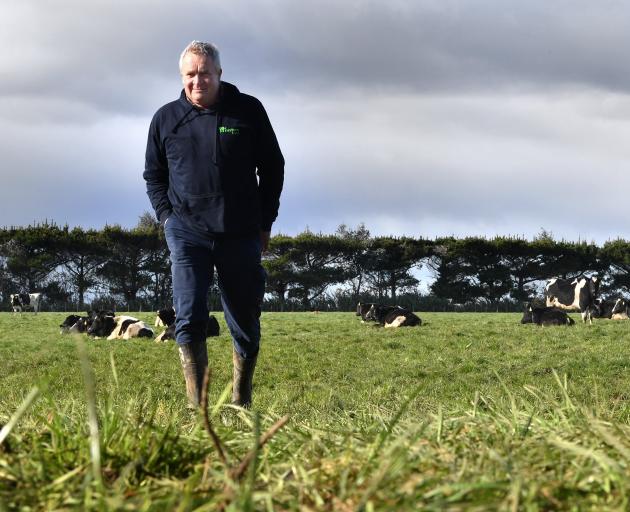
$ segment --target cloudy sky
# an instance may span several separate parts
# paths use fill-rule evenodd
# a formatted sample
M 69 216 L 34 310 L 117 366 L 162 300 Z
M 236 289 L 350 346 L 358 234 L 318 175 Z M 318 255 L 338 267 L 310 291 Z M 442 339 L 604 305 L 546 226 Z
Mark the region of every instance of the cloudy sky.
M 192 39 L 215 41 L 222 51 L 223 78 L 264 102 L 286 158 L 285 188 L 275 231 L 294 235 L 306 229 L 332 233 L 338 225 L 365 223 L 372 233 L 432 237 L 442 235 L 534 235 L 544 228 L 560 238 L 602 241 L 619 237 L 630 238 L 630 114 L 630 2 L 570 0 L 389 0 L 307 1 L 283 0 L 243 1 L 91 0 L 4 0 L 0 5 L 0 225 L 25 225 L 46 219 L 73 226 L 97 227 L 115 223 L 131 227 L 150 206 L 142 178 L 147 130 L 154 111 L 178 96 L 181 88 L 177 65 L 180 50 Z

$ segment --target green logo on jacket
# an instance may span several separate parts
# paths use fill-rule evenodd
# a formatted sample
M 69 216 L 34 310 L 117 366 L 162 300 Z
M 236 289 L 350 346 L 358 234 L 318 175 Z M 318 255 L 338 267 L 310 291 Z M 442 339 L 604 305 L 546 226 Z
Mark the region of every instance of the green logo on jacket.
M 219 133 L 223 134 L 238 135 L 239 135 L 240 131 L 239 128 L 233 128 L 224 126 L 220 126 L 222 127 L 219 127 Z

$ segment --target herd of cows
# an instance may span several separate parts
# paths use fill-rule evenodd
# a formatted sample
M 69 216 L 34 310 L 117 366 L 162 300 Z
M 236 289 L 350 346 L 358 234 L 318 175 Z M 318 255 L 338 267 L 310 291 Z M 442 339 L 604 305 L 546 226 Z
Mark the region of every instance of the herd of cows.
M 536 306 L 530 302 L 526 304 L 521 323 L 532 323 L 545 326 L 556 325 L 572 325 L 576 323 L 567 315 L 566 311 L 579 311 L 584 322 L 589 321 L 592 325 L 592 318 L 603 318 L 617 320 L 629 319 L 630 313 L 630 306 L 626 300 L 621 297 L 605 300 L 598 297 L 599 287 L 599 279 L 595 277 L 582 277 L 571 280 L 555 278 L 547 282 L 545 289 L 545 300 L 546 306 Z M 356 315 L 361 317 L 364 322 L 372 321 L 384 327 L 396 327 L 421 325 L 421 319 L 408 309 L 401 306 L 386 306 L 374 303 L 364 303 L 358 302 Z
M 125 315 L 117 315 L 111 311 L 89 311 L 86 316 L 69 315 L 60 326 L 61 334 L 78 333 L 84 333 L 95 338 L 105 338 L 109 340 L 119 339 L 128 340 L 132 338 L 154 338 L 154 330 L 144 322 L 134 317 Z M 156 327 L 165 327 L 164 331 L 155 337 L 155 342 L 167 341 L 175 338 L 175 310 L 171 307 L 158 311 L 154 325 Z M 206 332 L 207 337 L 219 336 L 219 325 L 217 320 L 213 315 L 209 315 Z
M 584 322 L 589 321 L 592 325 L 592 318 L 603 318 L 617 320 L 623 320 L 628 319 L 630 314 L 628 302 L 622 297 L 605 300 L 598 297 L 600 280 L 594 277 L 582 277 L 571 280 L 555 278 L 548 281 L 545 287 L 545 297 L 546 307 L 534 307 L 530 304 L 527 305 L 521 323 L 527 323 L 532 322 L 541 325 L 571 325 L 575 323 L 566 315 L 566 311 L 579 311 Z
M 592 318 L 603 318 L 617 320 L 627 320 L 630 316 L 630 304 L 622 297 L 604 300 L 598 296 L 600 282 L 597 277 L 580 277 L 572 280 L 556 278 L 548 281 L 545 287 L 545 306 L 537 306 L 532 303 L 526 304 L 521 323 L 533 323 L 539 325 L 573 325 L 574 321 L 567 315 L 566 311 L 579 311 L 584 322 L 592 323 Z M 89 311 L 85 316 L 69 315 L 60 326 L 62 333 L 85 333 L 96 338 L 119 339 L 126 340 L 137 337 L 153 338 L 155 334 L 153 329 L 144 322 L 134 317 L 125 315 L 117 315 L 112 311 Z M 358 302 L 356 314 L 365 322 L 371 322 L 387 328 L 422 325 L 422 320 L 407 307 Z M 154 327 L 164 326 L 165 330 L 155 337 L 155 341 L 165 341 L 175 338 L 175 312 L 172 307 L 158 311 Z M 13 312 L 32 311 L 39 312 L 41 293 L 20 293 L 9 296 Z M 219 324 L 214 316 L 209 315 L 207 331 L 207 337 L 219 335 Z

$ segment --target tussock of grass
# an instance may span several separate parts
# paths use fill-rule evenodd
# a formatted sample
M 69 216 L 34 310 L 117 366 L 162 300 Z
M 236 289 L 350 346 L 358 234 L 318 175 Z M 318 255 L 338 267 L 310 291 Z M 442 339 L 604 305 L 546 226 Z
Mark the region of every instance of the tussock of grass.
M 156 405 L 138 396 L 121 409 L 106 399 L 97 407 L 101 436 L 102 487 L 92 475 L 88 423 L 80 403 L 61 409 L 51 402 L 47 415 L 35 414 L 12 432 L 0 455 L 0 496 L 6 508 L 59 509 L 76 506 L 157 510 L 180 507 L 187 509 L 232 506 L 236 509 L 322 510 L 390 509 L 467 510 L 495 508 L 512 509 L 626 509 L 630 477 L 630 428 L 602 419 L 597 411 L 588 411 L 573 402 L 564 383 L 559 379 L 560 399 L 529 386 L 527 399 L 505 395 L 496 400 L 477 395 L 466 410 L 426 415 L 421 421 L 405 419 L 404 407 L 393 415 L 377 410 L 351 416 L 343 414 L 316 428 L 306 423 L 288 424 L 259 450 L 257 461 L 243 480 L 232 480 L 202 428 L 192 424 L 186 432 L 174 427 L 178 420 L 156 423 Z M 223 410 L 220 414 L 238 414 L 242 430 L 217 423 L 217 433 L 234 459 L 252 451 L 258 431 L 268 428 L 277 418 L 246 413 Z
M 0 401 L 0 423 L 12 426 L 0 446 L 0 509 L 55 510 L 77 508 L 117 510 L 566 510 L 624 510 L 628 508 L 630 437 L 625 400 L 616 390 L 591 386 L 592 378 L 579 370 L 584 363 L 599 367 L 605 375 L 615 376 L 616 360 L 584 361 L 561 354 L 577 344 L 582 358 L 601 337 L 585 328 L 517 331 L 500 316 L 488 324 L 506 340 L 487 334 L 488 317 L 464 336 L 456 314 L 449 328 L 374 334 L 361 326 L 349 328 L 337 345 L 328 339 L 328 353 L 316 367 L 303 347 L 294 354 L 304 365 L 286 365 L 298 375 L 287 388 L 298 386 L 307 398 L 292 395 L 299 406 L 292 409 L 276 396 L 284 381 L 260 381 L 259 404 L 252 413 L 225 405 L 227 372 L 218 371 L 210 387 L 209 418 L 231 466 L 227 467 L 205 429 L 201 416 L 186 411 L 183 388 L 170 398 L 150 380 L 129 390 L 127 345 L 87 346 L 85 358 L 66 348 L 66 371 L 78 380 L 63 398 L 54 382 L 47 380 L 38 397 L 26 400 L 30 387 L 10 390 L 4 381 Z M 451 368 L 464 372 L 471 359 L 484 362 L 474 386 L 460 382 L 458 399 L 448 399 L 453 387 L 442 391 L 438 384 L 458 378 Z M 408 353 L 401 352 L 392 367 L 414 386 L 400 386 L 387 366 L 391 348 L 376 336 L 386 336 L 416 355 L 416 364 L 407 366 Z M 365 336 L 361 347 L 374 349 L 369 370 L 346 362 L 354 359 L 353 337 Z M 94 405 L 100 458 L 99 475 L 94 475 L 94 425 L 90 423 L 89 401 Z M 293 418 L 263 445 L 259 438 L 288 411 Z M 277 346 L 266 348 L 275 355 L 296 351 L 296 346 L 270 335 Z M 555 371 L 552 354 L 541 349 L 547 343 L 554 348 L 565 343 L 554 359 L 565 371 Z M 516 331 L 539 338 L 535 347 L 525 335 L 519 348 L 511 339 Z M 305 373 L 316 374 L 315 369 L 328 375 L 328 384 L 303 378 Z M 539 358 L 521 371 L 525 353 L 538 349 Z M 250 463 L 239 477 L 231 470 L 251 453 Z M 304 342 L 317 352 L 317 328 Z M 148 344 L 141 346 L 151 359 L 150 350 L 165 352 L 169 348 Z M 94 394 L 90 395 L 90 370 L 94 371 Z M 355 387 L 362 393 L 362 401 L 348 391 Z M 81 373 L 81 358 L 90 366 Z M 437 342 L 442 350 L 429 350 Z

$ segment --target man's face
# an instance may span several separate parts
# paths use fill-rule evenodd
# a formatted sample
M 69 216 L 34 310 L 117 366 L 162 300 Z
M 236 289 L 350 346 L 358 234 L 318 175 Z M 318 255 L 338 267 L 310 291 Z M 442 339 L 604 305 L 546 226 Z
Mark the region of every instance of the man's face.
M 197 106 L 204 108 L 208 108 L 216 102 L 218 98 L 221 70 L 217 70 L 212 59 L 202 55 L 198 55 L 191 53 L 187 53 L 182 60 L 181 72 L 185 93 L 190 102 Z

